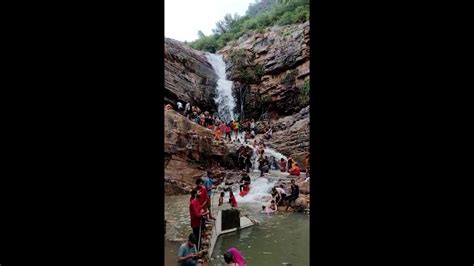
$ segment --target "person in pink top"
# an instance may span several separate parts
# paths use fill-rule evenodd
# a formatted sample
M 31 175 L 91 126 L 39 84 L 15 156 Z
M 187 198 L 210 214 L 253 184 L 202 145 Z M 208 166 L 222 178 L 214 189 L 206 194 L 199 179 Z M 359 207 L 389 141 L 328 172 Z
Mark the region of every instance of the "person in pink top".
M 233 247 L 232 246 L 224 255 L 224 261 L 226 262 L 227 266 L 246 266 L 246 265 L 245 261 L 240 252 L 237 248 Z

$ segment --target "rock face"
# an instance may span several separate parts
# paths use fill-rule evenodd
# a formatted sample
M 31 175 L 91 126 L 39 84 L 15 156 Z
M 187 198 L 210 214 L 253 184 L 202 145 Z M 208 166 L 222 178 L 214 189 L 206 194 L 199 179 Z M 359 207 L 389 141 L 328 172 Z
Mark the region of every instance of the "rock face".
M 164 132 L 165 136 L 164 155 L 165 153 L 165 183 L 173 187 L 167 190 L 171 194 L 174 192 L 181 192 L 185 193 L 190 191 L 196 179 L 202 177 L 206 174 L 206 170 L 218 165 L 218 162 L 225 164 L 224 156 L 229 158 L 227 145 L 213 141 L 213 135 L 212 131 L 193 122 L 172 110 L 165 112 L 165 128 Z
M 258 119 L 262 112 L 262 106 L 267 107 L 268 112 L 273 112 L 279 115 L 290 115 L 306 106 L 308 102 L 301 101 L 299 96 L 304 85 L 305 78 L 309 76 L 310 47 L 309 22 L 301 24 L 269 28 L 263 32 L 254 32 L 243 36 L 237 40 L 230 43 L 225 47 L 217 52 L 223 54 L 227 67 L 227 75 L 233 80 L 241 80 L 242 72 L 238 72 L 233 55 L 239 53 L 239 59 L 243 56 L 246 60 L 241 60 L 245 66 L 260 66 L 263 72 L 260 78 L 246 85 L 239 82 L 234 84 L 236 98 L 239 99 L 241 91 L 243 91 L 244 113 L 249 117 Z
M 291 156 L 299 165 L 301 169 L 304 169 L 304 159 L 310 147 L 310 127 L 309 106 L 302 109 L 297 113 L 291 116 L 287 116 L 270 122 L 274 132 L 272 137 L 268 142 L 271 147 L 288 156 Z
M 165 98 L 165 102 L 170 103 L 175 105 L 178 100 L 190 103 L 197 106 L 202 110 L 207 110 L 213 112 L 217 110 L 214 100 L 215 94 L 215 89 L 217 82 L 217 77 L 212 67 L 206 58 L 204 53 L 193 49 L 178 41 L 167 38 L 165 40 L 165 52 L 164 56 L 165 62 L 165 89 L 164 94 Z
M 223 55 L 227 66 L 227 76 L 234 81 L 234 93 L 239 107 L 241 100 L 244 104 L 244 117 L 253 118 L 260 121 L 257 125 L 257 133 L 264 133 L 265 126 L 271 126 L 273 130 L 273 138 L 267 142 L 271 147 L 285 155 L 293 157 L 303 170 L 304 157 L 309 149 L 310 130 L 309 125 L 309 96 L 303 97 L 305 85 L 305 79 L 309 78 L 310 52 L 309 22 L 301 24 L 269 28 L 262 32 L 254 32 L 244 35 L 239 39 L 230 43 L 218 52 Z M 242 75 L 250 73 L 240 70 L 243 68 L 250 71 L 259 68 L 254 66 L 259 66 L 262 71 L 261 76 L 252 79 L 248 85 L 244 83 Z M 309 82 L 305 88 L 309 88 Z

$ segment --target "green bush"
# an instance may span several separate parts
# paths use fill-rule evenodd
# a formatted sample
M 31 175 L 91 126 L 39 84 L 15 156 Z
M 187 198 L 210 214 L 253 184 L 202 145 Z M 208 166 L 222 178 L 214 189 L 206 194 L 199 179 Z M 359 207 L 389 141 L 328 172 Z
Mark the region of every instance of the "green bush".
M 300 104 L 301 106 L 305 106 L 309 104 L 310 96 L 310 78 L 306 76 L 303 87 L 300 89 L 299 98 Z
M 285 0 L 278 3 L 264 3 L 265 8 L 249 11 L 254 5 L 249 6 L 248 14 L 256 14 L 253 16 L 246 15 L 241 17 L 234 15 L 234 17 L 228 14 L 220 21 L 216 23 L 216 28 L 213 30 L 214 34 L 210 36 L 204 36 L 200 34 L 198 39 L 191 43 L 191 47 L 195 49 L 215 53 L 215 51 L 222 48 L 230 41 L 240 38 L 244 33 L 255 30 L 260 31 L 267 27 L 278 25 L 287 25 L 304 22 L 309 20 L 309 0 Z M 262 3 L 263 6 L 263 0 L 256 4 Z
M 282 79 L 281 84 L 289 85 L 293 83 L 295 79 L 298 74 L 298 70 L 296 69 L 295 69 L 287 72 L 286 76 Z

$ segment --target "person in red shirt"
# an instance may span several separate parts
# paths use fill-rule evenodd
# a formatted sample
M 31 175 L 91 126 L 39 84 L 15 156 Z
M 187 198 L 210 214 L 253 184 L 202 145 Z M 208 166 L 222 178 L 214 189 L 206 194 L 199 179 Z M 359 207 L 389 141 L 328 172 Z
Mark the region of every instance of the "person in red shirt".
M 193 233 L 198 239 L 200 236 L 200 229 L 202 225 L 201 221 L 203 216 L 208 214 L 201 208 L 201 205 L 197 197 L 198 193 L 197 190 L 192 190 L 191 194 L 191 198 L 189 207 L 191 224 L 192 229 Z
M 203 184 L 204 183 L 202 179 L 200 179 L 200 178 L 196 180 L 196 189 L 198 192 L 198 200 L 201 205 L 201 208 L 205 209 L 209 200 L 208 193 L 206 192 L 208 192 L 206 188 Z
M 289 175 L 300 176 L 300 169 L 298 164 L 296 163 L 294 163 L 292 168 L 291 168 L 289 172 L 291 174 Z
M 238 208 L 237 203 L 232 191 L 231 190 L 229 194 L 230 196 L 229 202 L 233 208 L 237 208 L 237 206 Z

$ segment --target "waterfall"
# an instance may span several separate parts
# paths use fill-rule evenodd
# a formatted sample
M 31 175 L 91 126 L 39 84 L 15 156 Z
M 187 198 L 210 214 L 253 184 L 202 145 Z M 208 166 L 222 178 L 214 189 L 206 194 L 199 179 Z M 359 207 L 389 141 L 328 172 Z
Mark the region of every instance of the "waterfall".
M 236 105 L 235 100 L 232 93 L 233 82 L 226 79 L 226 66 L 224 61 L 222 55 L 218 55 L 210 53 L 206 53 L 206 57 L 208 61 L 212 66 L 214 70 L 218 77 L 215 102 L 218 108 L 218 112 L 220 119 L 226 122 L 229 122 L 235 118 L 234 109 Z
M 216 98 L 214 99 L 218 108 L 218 114 L 221 120 L 228 122 L 232 120 L 237 119 L 234 110 L 236 107 L 236 102 L 233 96 L 232 91 L 233 82 L 226 79 L 226 66 L 224 61 L 222 55 L 207 53 L 206 57 L 213 68 L 218 77 L 218 80 L 216 90 Z M 270 180 L 266 178 L 258 177 L 252 182 L 249 194 L 244 197 L 240 197 L 238 194 L 238 189 L 235 193 L 238 202 L 255 203 L 267 203 L 271 198 L 270 192 L 272 187 L 276 184 L 276 180 Z M 278 163 L 282 157 L 287 161 L 287 157 L 280 153 L 267 147 L 264 151 L 264 156 L 274 156 Z M 252 147 L 253 152 L 252 160 L 254 169 L 259 175 L 257 158 L 257 150 L 252 145 L 246 144 L 242 144 L 248 147 Z M 243 118 L 243 101 L 242 88 L 240 88 L 238 96 L 240 100 L 240 117 Z M 272 173 L 272 176 L 286 176 L 288 173 L 281 173 L 279 171 Z M 243 141 L 244 137 L 242 132 L 240 132 L 237 138 Z M 231 138 L 236 141 L 234 137 Z

